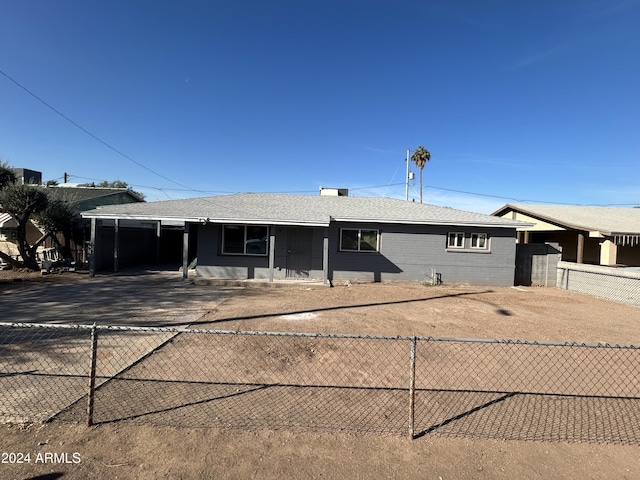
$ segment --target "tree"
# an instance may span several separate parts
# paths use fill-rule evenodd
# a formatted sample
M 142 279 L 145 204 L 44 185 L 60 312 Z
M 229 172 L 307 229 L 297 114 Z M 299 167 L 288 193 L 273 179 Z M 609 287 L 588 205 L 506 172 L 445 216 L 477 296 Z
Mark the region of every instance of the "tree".
M 94 182 L 90 183 L 80 184 L 81 187 L 102 188 L 126 189 L 143 199 L 145 198 L 145 195 L 139 192 L 134 190 L 129 186 L 127 182 L 118 179 L 114 181 L 108 181 L 104 180 L 96 184 Z
M 16 176 L 13 170 L 9 166 L 8 164 L 3 161 L 0 161 L 0 190 L 6 185 L 14 184 L 16 180 Z
M 48 236 L 55 242 L 64 258 L 71 258 L 71 253 L 70 242 L 72 234 L 73 224 L 73 220 L 77 213 L 75 205 L 58 199 L 49 198 L 48 204 L 45 209 L 35 214 L 34 219 L 38 226 L 44 233 L 43 237 L 36 242 L 38 245 Z M 64 245 L 58 240 L 57 233 L 62 233 L 64 241 Z
M 411 157 L 411 159 L 416 166 L 420 169 L 420 203 L 423 204 L 423 169 L 427 162 L 430 161 L 430 152 L 423 147 L 424 146 L 419 146 L 415 151 Z
M 75 213 L 72 206 L 61 201 L 50 199 L 46 189 L 36 185 L 15 185 L 16 176 L 6 163 L 0 161 L 0 212 L 8 213 L 16 223 L 16 242 L 18 250 L 22 258 L 22 263 L 0 251 L 0 257 L 15 268 L 24 267 L 36 271 L 40 269 L 36 257 L 37 248 L 51 235 L 54 239 L 57 232 L 70 232 L 70 225 Z M 44 228 L 44 233 L 32 246 L 27 239 L 27 226 L 32 219 Z
M 10 214 L 17 224 L 16 237 L 16 244 L 23 261 L 23 266 L 29 269 L 38 271 L 40 269 L 36 257 L 36 252 L 38 243 L 31 246 L 27 240 L 27 226 L 32 215 L 40 212 L 46 208 L 48 203 L 48 196 L 44 190 L 36 186 L 9 184 L 0 189 L 0 203 L 3 211 Z M 13 265 L 16 266 L 14 262 L 9 262 Z
M 0 161 L 0 192 L 5 186 L 14 184 L 16 180 L 15 174 L 11 168 L 4 161 Z M 19 267 L 19 262 L 18 262 L 10 256 L 1 251 L 0 252 L 0 258 L 7 262 L 7 263 L 13 267 Z M 2 212 L 1 203 L 0 204 L 0 212 Z
M 129 188 L 128 184 L 125 182 L 118 179 L 114 181 L 110 182 L 105 180 L 97 184 L 96 186 L 102 188 Z

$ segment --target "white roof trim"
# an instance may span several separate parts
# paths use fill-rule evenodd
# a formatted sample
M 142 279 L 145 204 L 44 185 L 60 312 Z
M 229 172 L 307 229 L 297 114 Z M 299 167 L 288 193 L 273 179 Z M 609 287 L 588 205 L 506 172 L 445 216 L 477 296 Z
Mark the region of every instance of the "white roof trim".
M 465 226 L 489 228 L 511 228 L 509 229 L 534 226 L 534 224 L 527 222 L 516 222 L 512 221 L 508 224 L 485 222 L 487 223 L 482 222 L 445 220 L 428 220 L 422 221 L 418 220 L 396 219 L 389 219 L 377 218 L 373 219 L 340 217 L 332 217 L 332 221 L 341 222 L 368 223 L 401 224 L 404 225 L 411 225 L 458 226 Z
M 121 220 L 144 221 L 177 222 L 182 222 L 206 224 L 208 223 L 217 224 L 237 224 L 241 225 L 248 224 L 273 225 L 281 225 L 310 226 L 325 227 L 329 226 L 329 222 L 323 223 L 319 222 L 287 221 L 278 221 L 262 219 L 235 219 L 231 218 L 221 219 L 213 219 L 206 217 L 165 217 L 138 215 L 116 214 L 96 214 L 86 215 L 84 212 L 80 214 L 84 218 L 94 218 L 98 220 Z

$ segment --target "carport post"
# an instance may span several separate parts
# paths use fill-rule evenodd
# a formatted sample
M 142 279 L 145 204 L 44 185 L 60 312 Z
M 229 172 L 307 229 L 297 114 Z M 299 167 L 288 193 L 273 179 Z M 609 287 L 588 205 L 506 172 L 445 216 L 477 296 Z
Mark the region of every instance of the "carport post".
M 326 226 L 323 230 L 323 283 L 325 284 L 329 283 L 329 275 L 328 271 L 329 257 L 329 230 Z
M 269 271 L 269 282 L 274 282 L 275 254 L 275 226 L 271 225 L 269 228 L 269 261 L 268 265 Z
M 94 322 L 91 332 L 91 353 L 90 376 L 87 411 L 87 425 L 91 426 L 93 423 L 94 397 L 95 389 L 96 363 L 97 355 L 98 335 L 96 325 Z
M 185 280 L 188 278 L 188 269 L 189 261 L 188 263 L 189 241 L 189 223 L 185 222 L 183 237 L 183 266 L 182 279 Z
M 96 269 L 96 242 L 97 224 L 97 220 L 94 216 L 91 219 L 90 233 L 89 254 L 89 271 L 90 277 L 94 277 Z
M 576 263 L 581 264 L 583 263 L 584 259 L 584 250 L 585 236 L 584 232 L 580 232 L 578 233 L 577 242 L 577 258 Z
M 113 262 L 114 260 L 113 266 L 114 272 L 119 272 L 119 256 L 120 242 L 119 219 L 115 219 L 114 222 L 114 257 Z
M 160 264 L 160 256 L 161 240 L 162 224 L 160 219 L 157 223 L 156 228 L 156 264 Z

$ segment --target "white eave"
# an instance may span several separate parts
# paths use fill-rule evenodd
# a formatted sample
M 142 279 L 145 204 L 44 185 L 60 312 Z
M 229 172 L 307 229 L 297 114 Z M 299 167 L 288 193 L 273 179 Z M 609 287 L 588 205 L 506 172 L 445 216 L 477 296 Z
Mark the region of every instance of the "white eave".
M 308 226 L 313 227 L 325 227 L 329 226 L 329 222 L 316 222 L 290 221 L 255 218 L 247 218 L 239 219 L 229 218 L 219 219 L 199 216 L 195 217 L 183 217 L 143 215 L 117 214 L 104 214 L 84 212 L 80 214 L 84 218 L 94 218 L 98 220 L 117 220 L 140 221 L 159 221 L 162 223 L 173 223 L 177 222 L 207 224 L 236 224 L 241 225 L 245 224 L 258 225 Z
M 404 219 L 366 218 L 344 217 L 332 217 L 332 221 L 341 222 L 366 223 L 376 223 L 393 224 L 414 225 L 453 226 L 462 225 L 471 227 L 488 228 L 527 228 L 534 225 L 528 222 L 509 221 L 508 223 L 494 222 L 483 222 L 459 220 L 435 220 Z

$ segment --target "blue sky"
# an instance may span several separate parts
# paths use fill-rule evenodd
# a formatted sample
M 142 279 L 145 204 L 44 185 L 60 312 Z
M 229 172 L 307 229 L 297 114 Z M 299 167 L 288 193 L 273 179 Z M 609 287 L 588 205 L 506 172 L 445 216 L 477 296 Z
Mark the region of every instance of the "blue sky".
M 316 194 L 320 186 L 349 188 L 352 195 L 405 197 L 405 151 L 423 144 L 433 155 L 424 170 L 424 202 L 489 213 L 507 203 L 553 203 L 611 205 L 640 205 L 640 0 L 331 1 L 176 1 L 0 0 L 0 157 L 11 165 L 42 171 L 44 179 L 61 181 L 65 171 L 73 182 L 123 179 L 152 201 L 237 192 L 283 192 Z M 419 199 L 418 171 L 410 187 L 410 199 Z

